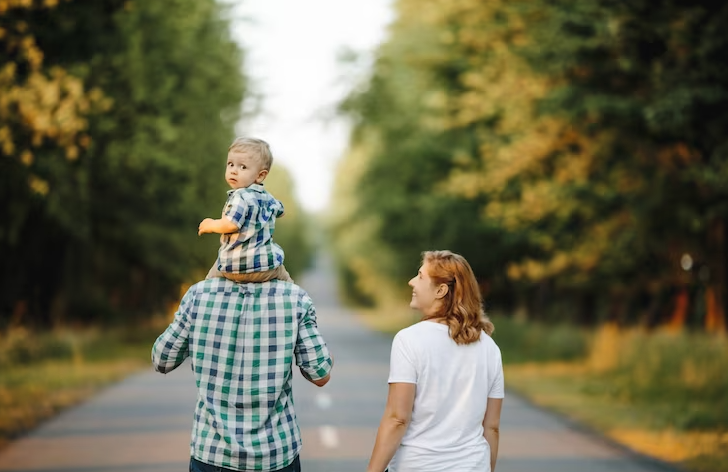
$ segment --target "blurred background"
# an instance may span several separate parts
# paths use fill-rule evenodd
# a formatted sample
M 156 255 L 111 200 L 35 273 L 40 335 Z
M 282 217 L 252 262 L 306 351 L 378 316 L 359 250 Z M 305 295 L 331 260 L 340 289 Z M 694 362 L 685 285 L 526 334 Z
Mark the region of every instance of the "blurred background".
M 187 286 L 203 278 L 216 257 L 217 238 L 196 236 L 200 220 L 219 215 L 225 197 L 224 158 L 235 135 L 254 135 L 270 142 L 277 161 L 265 185 L 287 208 L 274 233 L 295 279 L 319 257 L 333 257 L 340 296 L 371 328 L 391 334 L 416 320 L 407 307 L 410 290 L 406 282 L 417 271 L 423 249 L 448 249 L 466 256 L 476 274 L 503 353 L 509 386 L 542 405 L 570 414 L 628 446 L 692 470 L 728 470 L 728 353 L 726 317 L 728 303 L 728 5 L 708 1 L 410 0 L 357 2 L 261 0 L 0 0 L 0 446 L 64 407 L 89 396 L 98 387 L 148 365 L 150 344 L 167 324 Z

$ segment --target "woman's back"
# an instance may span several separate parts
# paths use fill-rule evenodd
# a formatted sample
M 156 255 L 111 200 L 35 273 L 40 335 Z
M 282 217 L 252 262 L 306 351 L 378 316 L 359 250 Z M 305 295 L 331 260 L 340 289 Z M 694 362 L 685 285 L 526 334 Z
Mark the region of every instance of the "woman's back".
M 450 338 L 448 325 L 433 322 L 423 321 L 399 332 L 393 342 L 389 383 L 416 383 L 416 392 L 411 421 L 400 447 L 390 465 L 392 470 L 398 472 L 415 471 L 484 471 L 489 469 L 490 451 L 484 438 L 482 425 L 488 398 L 503 398 L 503 379 L 500 350 L 492 339 L 483 332 L 479 341 L 466 345 L 458 345 Z

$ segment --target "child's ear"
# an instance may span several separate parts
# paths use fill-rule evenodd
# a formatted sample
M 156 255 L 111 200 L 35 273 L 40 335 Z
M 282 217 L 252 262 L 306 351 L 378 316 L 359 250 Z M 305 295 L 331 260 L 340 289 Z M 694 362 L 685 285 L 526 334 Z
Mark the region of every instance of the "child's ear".
M 267 176 L 269 171 L 265 169 L 264 169 L 260 171 L 257 178 L 256 179 L 256 183 L 258 184 L 262 184 L 264 180 Z

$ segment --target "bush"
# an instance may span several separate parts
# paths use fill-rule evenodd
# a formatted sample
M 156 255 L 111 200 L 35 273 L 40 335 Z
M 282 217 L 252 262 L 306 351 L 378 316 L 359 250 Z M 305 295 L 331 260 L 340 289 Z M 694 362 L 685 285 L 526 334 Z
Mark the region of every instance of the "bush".
M 0 368 L 16 365 L 24 365 L 47 359 L 61 359 L 73 357 L 75 341 L 74 337 L 65 333 L 45 334 L 40 335 L 34 334 L 24 328 L 14 328 L 0 334 Z
M 520 322 L 512 318 L 501 316 L 496 316 L 491 318 L 495 326 L 494 339 L 502 351 L 504 363 L 563 361 L 569 361 L 583 358 L 588 352 L 589 341 L 590 337 L 588 331 L 566 324 L 545 325 L 536 323 Z
M 663 424 L 656 426 L 671 426 L 683 429 L 704 429 L 718 427 L 728 427 L 728 345 L 724 336 L 714 336 L 702 333 L 679 333 L 661 332 L 649 333 L 642 330 L 620 331 L 613 327 L 605 326 L 596 333 L 589 358 L 589 363 L 592 375 L 609 378 L 609 382 L 601 382 L 604 393 L 623 400 L 638 404 L 662 405 L 664 409 Z

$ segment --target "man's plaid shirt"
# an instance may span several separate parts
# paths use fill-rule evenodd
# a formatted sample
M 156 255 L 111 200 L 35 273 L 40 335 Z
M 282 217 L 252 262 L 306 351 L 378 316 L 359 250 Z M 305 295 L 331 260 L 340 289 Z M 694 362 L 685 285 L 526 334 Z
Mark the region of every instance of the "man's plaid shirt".
M 239 470 L 277 470 L 290 464 L 299 453 L 302 443 L 294 409 L 292 393 L 293 361 L 312 380 L 322 379 L 330 373 L 332 362 L 328 349 L 317 328 L 316 312 L 311 299 L 304 290 L 292 283 L 275 280 L 269 282 L 240 284 L 223 278 L 212 278 L 193 285 L 184 296 L 172 323 L 156 341 L 152 350 L 152 360 L 156 370 L 163 373 L 171 372 L 189 356 L 198 388 L 198 397 L 192 430 L 191 455 L 203 463 Z
M 228 219 L 237 225 L 239 229 L 237 233 L 222 234 L 220 240 L 221 245 L 218 254 L 217 268 L 220 272 L 233 273 L 245 273 L 272 270 L 281 265 L 284 259 L 284 253 L 281 247 L 272 241 L 276 218 L 282 215 L 284 211 L 283 204 L 277 200 L 260 184 L 253 184 L 246 188 L 235 189 L 228 191 L 228 197 L 221 216 Z

